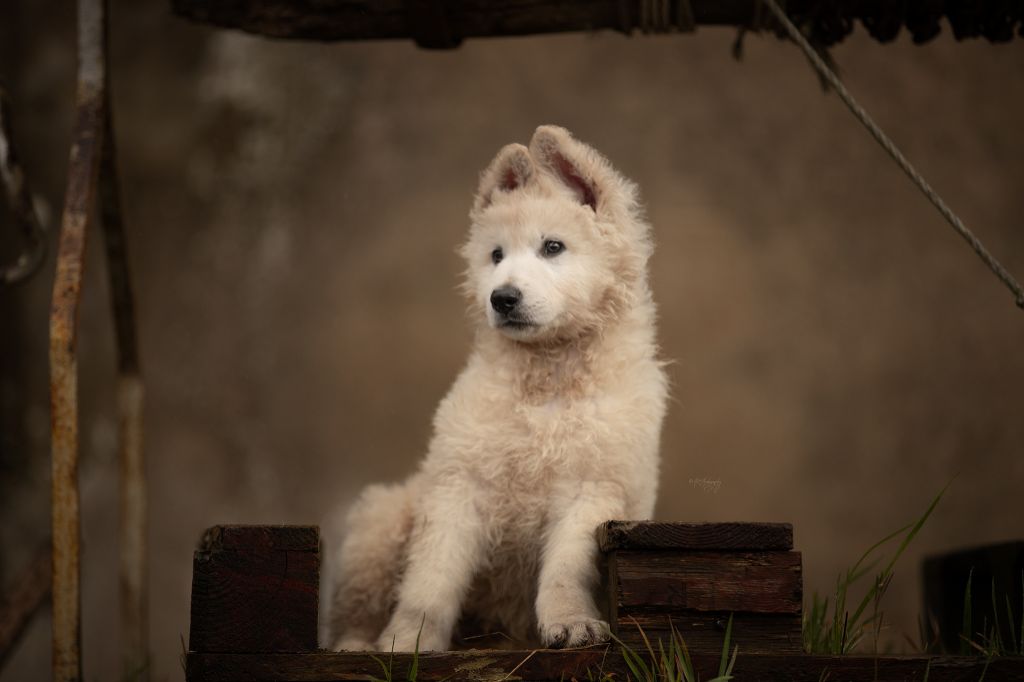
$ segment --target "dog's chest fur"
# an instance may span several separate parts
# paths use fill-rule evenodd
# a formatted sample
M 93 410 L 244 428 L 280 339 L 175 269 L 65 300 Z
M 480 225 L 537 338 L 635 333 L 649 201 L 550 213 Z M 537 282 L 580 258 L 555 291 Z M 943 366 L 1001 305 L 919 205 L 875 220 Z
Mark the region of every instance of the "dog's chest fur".
M 501 494 L 517 497 L 550 494 L 550 484 L 565 478 L 582 476 L 581 466 L 593 458 L 600 438 L 602 415 L 612 397 L 603 394 L 585 360 L 567 353 L 564 358 L 521 358 L 494 363 L 485 358 L 473 359 L 440 408 L 437 421 L 437 439 L 447 447 L 433 449 L 435 456 L 467 470 Z M 486 434 L 486 442 L 480 442 L 480 433 Z

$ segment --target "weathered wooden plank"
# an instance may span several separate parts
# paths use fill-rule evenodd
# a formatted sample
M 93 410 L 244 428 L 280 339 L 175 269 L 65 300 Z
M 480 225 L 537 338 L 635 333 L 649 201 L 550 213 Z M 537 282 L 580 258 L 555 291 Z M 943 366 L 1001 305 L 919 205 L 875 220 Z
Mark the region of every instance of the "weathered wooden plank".
M 454 47 L 464 38 L 537 34 L 584 30 L 611 29 L 626 32 L 642 26 L 639 4 L 607 0 L 459 0 L 445 3 L 397 0 L 383 1 L 375 0 L 335 2 L 319 0 L 172 0 L 173 9 L 178 15 L 194 20 L 280 38 L 324 40 L 393 39 L 411 38 L 428 47 Z M 694 20 L 702 24 L 745 23 L 754 15 L 751 0 L 693 0 Z M 673 25 L 679 25 L 679 17 L 671 16 Z
M 892 657 L 783 655 L 745 653 L 741 647 L 734 670 L 735 679 L 745 682 L 848 682 L 921 682 L 927 673 L 928 682 L 976 682 L 982 678 L 1002 682 L 1024 682 L 1024 658 L 997 658 L 989 662 L 977 657 Z M 584 650 L 562 651 L 481 651 L 419 654 L 418 665 L 420 682 L 447 680 L 533 680 L 537 682 L 588 678 L 586 673 L 613 672 L 617 679 L 625 680 L 627 671 L 620 653 L 614 647 L 598 647 Z M 380 666 L 367 654 L 317 652 L 302 654 L 187 654 L 186 679 L 190 682 L 235 682 L 243 680 L 254 682 L 325 682 L 382 678 Z M 718 655 L 693 655 L 695 666 L 702 679 L 709 679 L 717 673 Z M 412 654 L 394 654 L 393 679 L 404 679 L 412 661 Z
M 622 642 L 634 648 L 645 648 L 644 636 L 656 648 L 660 640 L 667 647 L 672 637 L 672 626 L 683 639 L 692 653 L 711 654 L 721 651 L 730 612 L 711 613 L 647 612 L 620 612 L 613 626 L 613 632 Z M 750 653 L 778 653 L 799 654 L 803 651 L 800 615 L 733 613 L 731 640 L 742 651 Z
M 354 40 L 413 39 L 423 47 L 452 48 L 466 38 L 554 33 L 573 31 L 612 30 L 628 34 L 635 31 L 656 33 L 683 29 L 701 24 L 774 29 L 769 12 L 759 12 L 755 0 L 692 0 L 666 3 L 665 21 L 654 19 L 663 15 L 642 2 L 615 0 L 375 0 L 171 0 L 175 13 L 193 20 L 279 38 L 315 40 Z M 1019 2 L 969 2 L 954 3 L 931 0 L 908 3 L 855 0 L 786 0 L 785 9 L 798 25 L 806 26 L 816 41 L 831 46 L 850 33 L 858 19 L 872 37 L 882 42 L 893 40 L 904 27 L 916 43 L 928 42 L 941 31 L 940 19 L 945 16 L 957 39 L 983 36 L 994 42 L 1014 39 L 1023 15 Z
M 665 552 L 623 551 L 619 550 L 609 560 L 615 563 L 614 601 L 620 610 L 642 608 L 664 611 L 672 610 L 727 611 L 758 613 L 801 614 L 802 604 L 801 556 L 799 552 Z
M 317 620 L 319 573 L 319 554 L 317 550 L 289 548 L 311 544 L 306 530 L 284 527 L 263 527 L 253 530 L 212 529 L 205 534 L 200 549 L 194 556 L 190 638 L 190 650 L 207 652 L 249 652 L 314 651 L 317 646 Z
M 278 550 L 319 551 L 319 535 L 318 528 L 314 526 L 295 526 L 273 525 L 268 526 L 248 525 L 225 525 L 211 527 L 205 531 L 197 548 L 201 551 L 237 550 Z
M 598 528 L 597 534 L 600 550 L 605 551 L 634 549 L 657 550 L 700 550 L 759 551 L 791 550 L 793 546 L 793 530 L 791 524 L 777 523 L 683 523 L 640 521 L 611 521 Z
M 586 679 L 588 670 L 594 673 L 602 670 L 602 664 L 615 656 L 606 645 L 598 648 L 560 651 L 552 650 L 523 651 L 489 650 L 420 654 L 417 661 L 418 680 L 559 680 Z M 383 677 L 381 665 L 368 654 L 321 652 L 314 654 L 247 656 L 189 654 L 186 664 L 186 680 L 301 680 L 310 682 L 332 680 L 364 680 Z M 405 679 L 412 662 L 412 654 L 396 654 L 392 657 L 385 653 L 376 655 L 386 666 L 391 659 L 393 679 Z

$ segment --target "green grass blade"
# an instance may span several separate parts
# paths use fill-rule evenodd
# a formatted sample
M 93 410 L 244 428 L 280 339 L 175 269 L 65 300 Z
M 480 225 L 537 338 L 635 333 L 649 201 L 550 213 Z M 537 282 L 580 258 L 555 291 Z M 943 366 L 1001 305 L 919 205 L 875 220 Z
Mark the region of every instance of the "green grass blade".
M 393 638 L 392 644 L 386 667 L 381 659 L 373 655 L 370 656 L 381 666 L 384 676 L 384 680 L 379 682 L 392 682 L 393 678 L 393 668 L 394 652 L 395 638 Z
M 726 669 L 725 674 L 731 678 L 738 654 L 739 645 L 735 645 L 732 656 Z
M 640 679 L 640 670 L 639 666 L 634 659 L 636 658 L 636 653 L 629 647 L 616 638 L 615 641 L 620 645 L 620 653 L 624 662 L 631 673 L 639 679 Z
M 842 582 L 847 586 L 851 586 L 869 573 L 875 569 L 882 557 L 880 557 L 873 560 L 856 570 L 857 566 L 848 570 Z M 885 538 L 877 543 L 867 551 L 872 552 L 879 548 L 910 528 L 912 524 L 908 524 L 895 531 Z M 866 558 L 867 554 L 861 557 L 861 562 Z
M 1017 655 L 1024 656 L 1024 569 L 1021 572 L 1021 623 L 1020 627 L 1017 631 Z M 1008 594 L 1007 598 L 1008 602 L 1010 598 Z
M 877 631 L 884 621 L 879 605 L 889 588 L 894 576 L 894 567 L 929 519 L 952 483 L 952 478 L 931 501 L 920 517 L 887 535 L 866 549 L 851 568 L 838 575 L 831 601 L 814 593 L 810 609 L 804 612 L 802 619 L 804 649 L 807 653 L 840 655 L 848 653 L 859 645 L 874 627 L 877 643 Z M 852 611 L 848 609 L 848 600 L 852 600 L 851 590 L 886 557 L 878 555 L 880 549 L 897 538 L 901 541 Z M 868 607 L 873 604 L 870 613 Z
M 879 561 L 875 560 L 861 569 L 861 565 L 878 549 L 911 528 L 914 524 L 907 524 L 886 536 L 869 547 L 861 556 L 851 569 L 847 571 L 845 582 L 848 586 L 870 571 Z
M 971 587 L 973 575 L 973 566 L 970 570 L 964 593 L 960 651 L 961 655 L 967 655 L 969 651 L 968 643 L 973 642 L 973 627 L 971 609 Z
M 658 639 L 659 661 L 661 672 L 665 680 L 675 680 L 677 672 L 675 662 L 675 658 L 672 654 L 671 647 L 671 641 L 670 639 L 669 652 L 665 651 L 662 638 Z
M 840 638 L 838 642 L 838 649 L 836 653 L 841 654 L 846 653 L 847 649 L 848 641 L 852 641 L 854 645 L 858 639 L 855 635 L 852 640 L 848 639 L 849 635 L 849 613 L 845 611 L 844 615 Z
M 928 612 L 924 612 L 918 618 L 918 622 L 919 640 L 918 647 L 921 653 L 936 653 L 937 649 L 937 637 L 935 630 L 932 613 Z
M 653 682 L 655 678 L 651 675 L 651 671 L 637 652 L 617 637 L 612 634 L 612 638 L 620 647 L 620 652 L 627 667 L 639 682 L 649 681 Z M 640 629 L 639 623 L 637 626 Z
M 1022 596 L 1021 605 L 1021 616 L 1020 625 L 1017 634 L 1018 644 L 1017 655 L 1024 655 L 1024 570 L 1021 573 L 1021 592 Z
M 695 673 L 690 655 L 684 638 L 677 632 L 678 641 L 682 656 L 681 660 L 682 664 L 682 670 L 684 674 L 686 682 L 698 682 L 698 678 Z
M 729 652 L 733 621 L 733 614 L 730 613 L 726 628 L 721 656 L 718 673 L 718 677 L 721 677 L 725 675 L 728 662 Z
M 670 650 L 670 654 L 673 659 L 673 664 L 675 671 L 675 682 L 681 682 L 691 673 L 687 672 L 684 650 L 679 646 L 683 636 L 675 629 L 674 623 L 670 620 L 670 639 L 669 644 Z
M 990 588 L 991 596 L 993 621 L 992 632 L 992 645 L 997 655 L 1003 655 L 1005 652 L 1005 647 L 1002 638 L 1002 633 L 999 625 L 998 610 L 998 605 L 996 597 L 996 592 L 995 579 L 993 575 Z
M 907 535 L 890 561 L 884 573 L 891 572 L 897 561 L 919 532 L 933 512 L 952 483 L 952 478 L 935 497 L 925 512 L 916 522 L 913 527 Z
M 640 626 L 636 619 L 633 619 L 633 625 L 635 625 L 640 633 L 640 637 L 643 641 L 644 648 L 647 649 L 647 654 L 649 655 L 651 660 L 654 660 L 654 648 L 650 645 L 650 641 L 647 637 L 647 635 Z
M 413 658 L 407 676 L 407 682 L 416 682 L 418 671 L 418 663 L 420 639 L 425 622 L 425 612 L 421 619 L 421 623 L 417 635 L 414 647 Z
M 648 672 L 649 678 L 652 681 L 657 679 L 657 674 L 658 670 L 657 665 L 657 661 L 650 641 L 642 627 L 634 619 L 648 655 L 651 662 L 651 667 Z
M 1011 639 L 1009 651 L 1011 655 L 1019 655 L 1020 653 L 1018 634 L 1016 630 L 1016 623 L 1009 595 L 1009 593 L 1004 594 L 1007 617 L 1008 627 Z
M 391 671 L 391 663 L 389 659 L 389 665 L 385 665 L 383 661 L 376 656 L 371 654 L 370 656 L 381 668 L 384 675 L 384 679 L 380 680 L 377 678 L 371 678 L 372 682 L 392 682 Z
M 890 580 L 896 563 L 927 521 L 951 484 L 951 479 L 931 502 L 922 516 L 917 519 L 905 536 L 886 567 L 882 572 L 884 582 Z M 857 629 L 862 615 L 868 604 L 874 599 L 878 592 L 878 580 L 875 585 L 871 588 L 861 601 L 852 618 L 853 628 Z M 902 529 L 874 546 L 879 546 L 901 532 Z
M 987 673 L 987 671 L 992 660 L 992 657 L 988 657 L 983 668 L 981 676 L 979 678 L 978 682 L 983 682 Z
M 821 605 L 823 600 L 815 591 L 811 598 L 811 608 L 803 612 L 802 623 L 803 643 L 805 653 L 811 653 L 819 651 L 819 643 L 821 639 L 824 627 L 823 620 L 823 614 Z

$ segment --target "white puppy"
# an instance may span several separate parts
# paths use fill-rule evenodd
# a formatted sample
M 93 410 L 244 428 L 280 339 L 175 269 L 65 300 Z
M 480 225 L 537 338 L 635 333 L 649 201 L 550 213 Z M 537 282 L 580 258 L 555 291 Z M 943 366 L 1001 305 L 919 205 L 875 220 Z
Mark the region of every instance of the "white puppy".
M 331 644 L 341 650 L 413 650 L 419 635 L 419 650 L 447 650 L 460 617 L 474 620 L 478 627 L 550 647 L 575 647 L 606 640 L 609 633 L 591 595 L 597 581 L 595 528 L 607 519 L 649 519 L 655 503 L 660 429 L 668 390 L 655 343 L 655 309 L 647 282 L 646 266 L 652 247 L 633 184 L 619 175 L 601 155 L 556 126 L 538 127 L 528 148 L 514 143 L 503 148 L 483 175 L 471 214 L 472 229 L 462 252 L 468 264 L 464 285 L 478 329 L 469 362 L 439 406 L 434 422 L 435 433 L 420 470 L 402 485 L 367 487 L 347 516 L 344 542 L 335 558 Z

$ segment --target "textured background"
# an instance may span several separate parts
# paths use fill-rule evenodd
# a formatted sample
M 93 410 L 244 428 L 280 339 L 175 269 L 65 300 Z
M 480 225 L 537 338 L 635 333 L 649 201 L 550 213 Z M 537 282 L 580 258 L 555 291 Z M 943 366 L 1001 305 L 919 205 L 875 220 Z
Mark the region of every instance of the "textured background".
M 919 612 L 918 562 L 925 553 L 1022 536 L 1019 496 L 1024 477 L 1024 421 L 1021 417 L 1024 315 L 833 97 L 824 95 L 797 49 L 772 38 L 748 37 L 744 63 L 730 59 L 731 31 L 706 29 L 693 36 L 628 39 L 612 35 L 471 41 L 455 52 L 429 53 L 407 44 L 310 45 L 275 42 L 190 25 L 171 17 L 164 2 L 117 3 L 113 29 L 113 80 L 131 253 L 141 317 L 141 346 L 148 387 L 146 434 L 152 520 L 152 642 L 157 679 L 181 679 L 180 636 L 187 639 L 191 551 L 203 527 L 222 522 L 314 523 L 368 482 L 407 475 L 425 448 L 432 410 L 461 366 L 470 340 L 456 286 L 461 264 L 456 256 L 477 174 L 503 143 L 527 140 L 536 124 L 558 122 L 598 148 L 640 185 L 659 244 L 651 270 L 674 397 L 664 433 L 662 490 L 657 513 L 662 519 L 791 521 L 804 556 L 807 590 L 826 590 L 868 545 L 919 514 L 938 490 L 957 475 L 935 516 L 900 564 L 886 605 L 893 647 L 904 647 Z M 874 44 L 860 30 L 834 52 L 852 89 L 951 203 L 1018 275 L 1024 275 L 1024 44 L 956 43 L 947 35 L 924 47 Z M 0 576 L 6 585 L 48 531 L 48 429 L 46 326 L 52 262 L 30 285 L 0 294 Z M 93 241 L 82 319 L 82 341 L 85 669 L 88 680 L 117 678 L 113 350 L 99 241 Z M 65 2 L 7 3 L 0 22 L 0 74 L 10 86 L 25 164 L 56 225 L 62 195 L 73 100 L 73 18 Z M 48 615 L 37 619 L 0 680 L 46 679 L 49 662 Z M 14 251 L 9 213 L 0 208 L 0 256 Z M 690 484 L 701 477 L 720 482 L 717 488 Z

